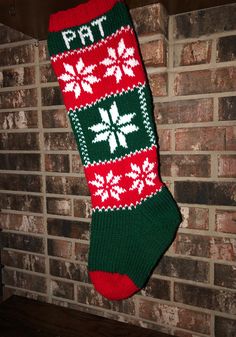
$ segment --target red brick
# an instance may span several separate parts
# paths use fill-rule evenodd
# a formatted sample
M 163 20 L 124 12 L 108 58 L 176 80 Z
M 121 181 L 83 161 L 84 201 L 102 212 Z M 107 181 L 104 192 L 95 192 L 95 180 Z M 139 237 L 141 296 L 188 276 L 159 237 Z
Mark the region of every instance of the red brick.
M 76 242 L 75 245 L 75 259 L 79 261 L 80 262 L 88 262 L 88 252 L 89 248 L 88 244 L 80 243 Z
M 160 151 L 170 151 L 171 149 L 171 130 L 165 129 L 158 129 L 158 135 L 159 141 Z
M 210 264 L 206 262 L 194 260 L 191 260 L 188 258 L 164 256 L 160 261 L 157 266 L 155 270 L 156 274 L 165 276 L 172 277 L 198 282 L 209 283 Z
M 42 186 L 42 177 L 37 175 L 32 175 L 26 174 L 28 175 L 20 174 L 3 174 L 3 172 L 0 176 L 0 189 L 3 190 L 21 191 L 34 192 L 41 192 Z
M 185 207 L 181 207 L 182 218 L 182 222 L 180 226 L 181 228 L 185 228 L 203 230 L 207 230 L 209 227 L 209 210 L 204 208 L 199 208 L 189 207 L 183 206 Z
M 148 282 L 146 286 L 141 291 L 141 295 L 148 297 L 156 298 L 166 300 L 170 300 L 170 281 L 155 278 L 151 278 Z
M 70 259 L 72 255 L 72 243 L 69 241 L 52 239 L 48 239 L 48 255 L 53 256 L 61 257 Z
M 50 110 L 44 110 L 42 111 L 43 127 L 46 128 L 68 128 L 68 118 L 65 109 L 54 109 Z
M 187 256 L 194 256 L 210 258 L 210 238 L 207 236 L 198 235 L 186 234 L 180 234 L 182 233 L 178 234 L 173 244 L 173 249 L 176 254 L 179 254 Z
M 235 196 L 236 190 L 236 185 L 229 182 L 204 182 L 198 181 L 200 182 L 190 181 L 175 181 L 175 196 L 177 201 L 183 203 L 193 204 L 212 205 L 223 205 L 235 206 L 236 204 Z
M 57 219 L 49 218 L 47 221 L 47 227 L 48 233 L 49 235 L 65 237 L 84 240 L 88 240 L 89 238 L 89 223 L 80 221 Z
M 47 41 L 39 41 L 39 47 L 38 45 L 39 51 L 39 61 L 41 62 L 46 61 L 50 59 L 47 45 Z
M 161 67 L 161 66 L 165 67 L 167 63 L 167 49 L 166 44 L 164 38 L 158 40 L 145 43 L 144 43 L 140 45 L 142 57 L 144 62 L 145 66 L 157 67 Z
M 210 331 L 210 315 L 204 313 L 186 309 L 179 308 L 176 306 L 172 306 L 165 304 L 163 304 L 156 302 L 144 300 L 140 300 L 139 307 L 139 316 L 142 318 L 157 322 L 161 325 L 168 326 L 177 327 L 194 331 L 208 334 Z
M 46 294 L 43 294 L 41 295 L 37 293 L 29 292 L 26 290 L 21 289 L 7 288 L 7 286 L 5 286 L 4 289 L 4 294 L 6 291 L 8 297 L 14 295 L 25 297 L 42 302 L 47 302 L 47 299 Z
M 232 61 L 236 60 L 236 37 L 235 35 L 231 35 L 233 36 L 222 37 L 218 39 L 217 48 L 217 62 L 221 62 Z
M 26 151 L 39 150 L 39 134 L 37 133 L 0 133 L 0 150 L 22 150 Z
M 168 15 L 164 7 L 159 3 L 160 4 L 155 4 L 139 7 L 140 8 L 131 9 L 130 13 L 132 17 L 133 23 L 137 34 L 141 36 L 144 35 L 163 33 L 167 36 L 168 30 Z
M 7 250 L 3 250 L 2 255 L 2 264 L 9 267 L 13 267 L 15 268 L 28 270 L 34 272 L 45 273 L 45 257 L 40 256 L 32 254 L 23 253 L 15 251 Z
M 236 261 L 236 239 L 230 238 L 212 237 L 210 241 L 211 246 L 210 249 L 211 258 L 218 260 L 232 261 Z
M 78 155 L 72 155 L 72 171 L 73 173 L 77 173 L 84 174 L 84 170 L 81 159 L 81 157 L 78 153 Z
M 96 307 L 96 309 L 91 306 L 84 306 L 83 304 L 77 303 L 65 303 L 67 304 L 69 308 L 80 311 L 92 314 L 98 316 L 107 318 L 111 320 L 114 320 L 129 324 L 141 326 L 141 324 L 144 322 L 137 319 L 136 319 L 132 316 L 125 315 L 119 312 L 102 310 L 98 307 Z M 157 325 L 151 323 L 150 325 L 153 329 L 158 327 L 157 326 Z M 59 301 L 57 301 L 56 305 L 63 305 L 63 301 L 60 301 L 62 303 L 58 303 Z M 146 323 L 145 328 L 147 324 L 149 323 L 145 322 Z
M 236 234 L 236 212 L 232 211 L 220 210 L 216 210 L 216 225 L 215 230 L 219 232 Z
M 195 333 L 194 336 L 192 333 L 183 331 L 181 330 L 174 330 L 174 336 L 179 337 L 196 337 Z
M 51 176 L 47 176 L 49 177 L 46 177 L 46 186 L 47 193 L 76 195 L 89 196 L 89 191 L 86 179 L 83 177 L 77 177 L 79 178 L 73 177 L 65 177 L 67 176 L 62 177 L 54 176 L 56 177 Z
M 44 136 L 45 150 L 49 151 L 52 150 L 75 150 L 77 149 L 77 145 L 76 144 L 75 139 L 72 133 L 64 132 L 60 132 L 54 133 L 56 132 L 52 133 L 45 133 Z
M 55 74 L 51 65 L 52 64 L 45 64 L 40 66 L 40 79 L 41 83 L 57 82 L 57 78 Z
M 226 127 L 226 150 L 229 151 L 236 151 L 236 126 L 231 126 L 233 127 Z
M 208 127 L 200 128 L 191 128 L 177 129 L 175 135 L 176 142 L 175 149 L 178 151 L 186 151 L 190 150 L 197 151 L 212 151 L 225 150 L 226 128 L 222 127 Z
M 23 154 L 13 153 L 10 153 L 6 154 L 0 154 L 0 169 L 3 170 L 11 170 L 36 171 L 40 171 L 41 167 L 41 161 L 40 154 Z
M 174 301 L 182 303 L 189 305 L 225 313 L 229 313 L 234 316 L 236 312 L 235 299 L 235 292 L 224 290 L 213 289 L 205 287 L 201 287 L 188 284 L 175 283 L 174 290 Z
M 218 316 L 215 316 L 215 337 L 223 337 L 221 336 L 228 337 L 234 337 L 236 329 L 236 321 L 235 319 L 231 319 Z
M 47 198 L 47 212 L 50 214 L 63 215 L 67 216 L 72 215 L 72 206 L 71 201 L 70 199 L 52 198 Z
M 226 177 L 231 178 L 236 177 L 236 155 L 220 155 L 222 156 L 218 156 L 218 176 L 221 177 Z
M 214 264 L 214 284 L 219 286 L 234 289 L 236 289 L 236 281 L 235 283 L 236 277 L 236 270 L 235 265 L 228 265 L 218 264 Z
M 45 157 L 45 170 L 49 172 L 63 172 L 63 173 L 71 171 L 70 170 L 69 155 L 61 154 L 46 154 Z
M 232 238 L 211 237 L 207 236 L 186 234 L 178 234 L 174 242 L 173 247 L 175 253 L 188 256 L 196 256 L 210 258 L 217 260 L 234 261 L 236 260 L 236 240 Z
M 231 96 L 227 97 L 223 97 L 219 98 L 219 119 L 220 121 L 229 120 L 236 120 L 236 96 Z
M 211 54 L 212 42 L 210 41 L 198 41 L 189 43 L 181 44 L 176 44 L 174 47 L 174 66 L 181 66 L 194 65 L 201 64 L 210 63 L 211 58 Z
M 150 74 L 148 77 L 150 87 L 153 96 L 162 97 L 167 96 L 167 87 L 168 75 L 165 73 L 157 74 Z
M 41 89 L 42 99 L 42 105 L 45 106 L 59 105 L 63 105 L 63 99 L 61 91 L 59 87 L 49 87 L 47 88 L 43 88 Z
M 174 177 L 172 176 L 183 177 L 210 177 L 211 173 L 211 160 L 210 156 L 202 155 L 161 155 L 160 161 L 161 163 L 161 175 L 170 177 L 168 176 Z
M 22 288 L 28 290 L 35 291 L 43 293 L 46 293 L 47 288 L 46 283 L 46 278 L 41 276 L 30 274 L 24 273 L 22 272 L 5 269 L 3 275 L 4 279 L 4 283 L 9 286 L 17 287 Z
M 235 4 L 224 6 L 225 7 L 220 6 L 212 8 L 203 9 L 199 11 L 193 11 L 189 13 L 185 13 L 174 17 L 174 34 L 175 38 L 179 39 L 186 38 L 195 38 L 204 35 L 208 35 L 232 30 L 236 29 L 236 25 Z
M 2 239 L 3 247 L 26 251 L 43 254 L 45 253 L 45 244 L 43 238 L 34 236 L 32 235 L 19 234 L 3 232 L 2 235 Z
M 76 263 L 71 263 L 67 261 L 58 260 L 54 259 L 50 259 L 49 261 L 50 265 L 50 275 L 55 276 L 62 278 L 73 280 L 81 282 L 88 282 L 88 279 L 87 266 L 78 264 Z
M 1 112 L 0 117 L 0 129 L 4 130 L 17 129 L 24 129 L 37 128 L 38 126 L 38 120 L 37 111 L 31 110 L 33 111 L 27 111 L 21 110 L 21 111 Z
M 21 214 L 13 214 L 1 213 L 0 216 L 1 228 L 7 230 L 11 230 L 23 232 L 28 233 L 35 233 L 40 234 L 45 232 L 44 224 L 43 222 L 43 218 L 40 216 L 29 215 Z
M 42 197 L 37 196 L 25 195 L 20 195 L 1 193 L 0 196 L 0 207 L 3 211 L 4 209 L 13 211 L 14 210 L 26 212 L 29 212 L 42 213 L 43 208 L 43 204 Z
M 235 82 L 236 74 L 236 67 L 228 67 L 226 68 L 219 68 L 211 70 L 203 70 L 184 72 L 176 74 L 174 85 L 174 94 L 178 96 L 183 95 L 200 94 L 230 91 L 236 91 L 236 80 Z
M 37 93 L 36 89 L 21 89 L 21 90 L 5 92 L 1 92 L 0 95 L 0 104 L 2 109 L 16 108 L 35 107 L 37 106 Z
M 191 100 L 164 102 L 159 102 L 155 104 L 154 114 L 157 125 L 160 124 L 188 123 L 201 122 L 207 122 L 213 120 L 213 101 L 210 97 L 210 99 L 205 99 Z
M 114 311 L 126 313 L 130 315 L 134 315 L 135 311 L 135 308 L 134 299 L 131 298 L 126 300 L 120 301 L 110 301 L 108 300 L 97 292 L 95 291 L 94 287 L 90 288 L 92 287 L 82 285 L 78 285 L 78 302 L 80 303 L 87 304 L 103 308 L 104 309 L 108 309 Z
M 35 68 L 33 67 L 21 67 L 23 66 L 9 69 L 5 69 L 1 71 L 0 72 L 0 76 L 1 80 L 0 83 L 0 87 L 12 87 L 19 86 L 30 85 L 35 83 Z
M 30 44 L 32 45 L 26 45 L 14 47 L 9 47 L 2 49 L 0 49 L 0 66 L 8 66 L 17 64 L 32 63 L 36 60 L 35 59 L 34 45 Z
M 52 295 L 56 297 L 65 298 L 67 299 L 74 300 L 74 284 L 72 283 L 56 280 L 51 280 L 50 284 Z
M 74 200 L 74 216 L 80 218 L 84 218 L 88 219 L 91 218 L 92 214 L 92 210 L 91 201 L 90 199 L 76 199 L 78 200 Z

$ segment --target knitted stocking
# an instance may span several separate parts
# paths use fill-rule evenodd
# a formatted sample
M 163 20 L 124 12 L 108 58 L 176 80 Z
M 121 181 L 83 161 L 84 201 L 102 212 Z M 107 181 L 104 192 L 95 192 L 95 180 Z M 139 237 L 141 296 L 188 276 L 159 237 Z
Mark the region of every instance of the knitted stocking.
M 57 76 L 83 163 L 86 177 L 91 194 L 93 210 L 91 228 L 91 238 L 88 267 L 91 280 L 97 290 L 107 298 L 115 300 L 129 297 L 143 286 L 155 265 L 172 241 L 180 220 L 179 210 L 166 187 L 158 176 L 158 157 L 156 136 L 152 113 L 152 100 L 132 23 L 127 9 L 122 0 L 89 0 L 88 2 L 71 9 L 53 14 L 50 19 L 48 42 L 52 65 Z

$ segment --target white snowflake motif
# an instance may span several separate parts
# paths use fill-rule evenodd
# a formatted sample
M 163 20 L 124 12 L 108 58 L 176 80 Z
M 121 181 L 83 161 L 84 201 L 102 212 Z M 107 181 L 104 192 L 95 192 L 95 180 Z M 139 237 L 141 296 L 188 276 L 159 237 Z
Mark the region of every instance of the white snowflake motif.
M 154 186 L 154 180 L 157 176 L 157 174 L 153 172 L 153 171 L 155 164 L 153 163 L 149 163 L 149 162 L 148 158 L 146 158 L 142 166 L 139 166 L 135 164 L 131 163 L 131 168 L 133 170 L 125 175 L 133 179 L 133 183 L 130 189 L 130 190 L 134 190 L 137 189 L 139 194 L 144 190 L 145 184 L 149 186 Z
M 65 89 L 64 87 L 64 92 L 74 92 L 77 99 L 80 96 L 82 89 L 86 92 L 89 93 L 93 93 L 92 89 L 91 84 L 97 83 L 101 80 L 92 74 L 92 73 L 94 69 L 97 65 L 90 65 L 86 67 L 82 59 L 83 58 L 80 58 L 74 68 L 71 64 L 63 63 L 66 72 L 60 76 L 59 77 L 62 81 L 66 82 Z
M 117 48 L 117 52 L 114 48 L 107 48 L 109 56 L 102 61 L 100 63 L 106 66 L 107 70 L 104 76 L 105 77 L 112 76 L 114 75 L 116 79 L 116 83 L 119 83 L 124 73 L 126 75 L 130 77 L 134 77 L 135 76 L 132 68 L 133 68 L 139 64 L 139 62 L 133 57 L 134 55 L 134 49 L 133 47 L 129 48 L 126 48 L 123 37 L 119 43 Z M 123 73 L 122 72 L 123 69 Z
M 96 190 L 95 196 L 100 196 L 102 201 L 103 202 L 111 196 L 112 197 L 119 201 L 120 199 L 120 194 L 121 194 L 127 191 L 118 185 L 118 184 L 121 178 L 121 176 L 115 176 L 112 171 L 111 169 L 110 171 L 106 176 L 104 180 L 104 177 L 98 174 L 95 174 L 95 180 L 91 181 L 89 181 L 90 184 L 96 187 L 97 187 L 97 192 Z
M 102 108 L 98 108 L 102 119 L 101 123 L 96 124 L 88 128 L 97 134 L 92 142 L 95 143 L 105 141 L 109 141 L 110 151 L 112 154 L 117 149 L 118 145 L 124 148 L 128 148 L 126 140 L 126 135 L 134 132 L 140 129 L 134 124 L 130 123 L 136 113 L 131 113 L 120 116 L 119 113 L 116 102 L 114 101 L 109 110 L 109 112 Z

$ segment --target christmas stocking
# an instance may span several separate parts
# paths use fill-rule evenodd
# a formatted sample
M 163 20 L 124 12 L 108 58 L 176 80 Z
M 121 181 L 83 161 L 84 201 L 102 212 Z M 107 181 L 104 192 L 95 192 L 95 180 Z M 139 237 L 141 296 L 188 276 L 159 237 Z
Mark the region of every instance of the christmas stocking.
M 57 76 L 73 131 L 83 163 L 86 177 L 91 194 L 93 210 L 91 228 L 91 238 L 89 256 L 89 274 L 94 287 L 104 296 L 112 300 L 127 298 L 142 288 L 155 265 L 172 241 L 180 220 L 179 210 L 170 193 L 159 177 L 157 143 L 152 113 L 152 99 L 132 23 L 127 9 L 122 0 L 91 0 L 71 9 L 53 14 L 50 18 L 48 44 L 52 65 Z

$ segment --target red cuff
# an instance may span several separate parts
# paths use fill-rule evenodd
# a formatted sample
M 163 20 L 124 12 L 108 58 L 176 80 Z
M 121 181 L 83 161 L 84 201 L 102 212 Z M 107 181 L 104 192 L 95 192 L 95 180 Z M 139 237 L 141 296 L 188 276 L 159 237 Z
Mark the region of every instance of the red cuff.
M 86 23 L 97 17 L 102 15 L 108 11 L 118 2 L 125 1 L 123 0 L 88 0 L 88 1 L 77 6 L 64 11 L 60 11 L 50 16 L 49 25 L 49 31 L 52 32 L 58 31 L 69 28 L 74 26 L 78 26 Z

